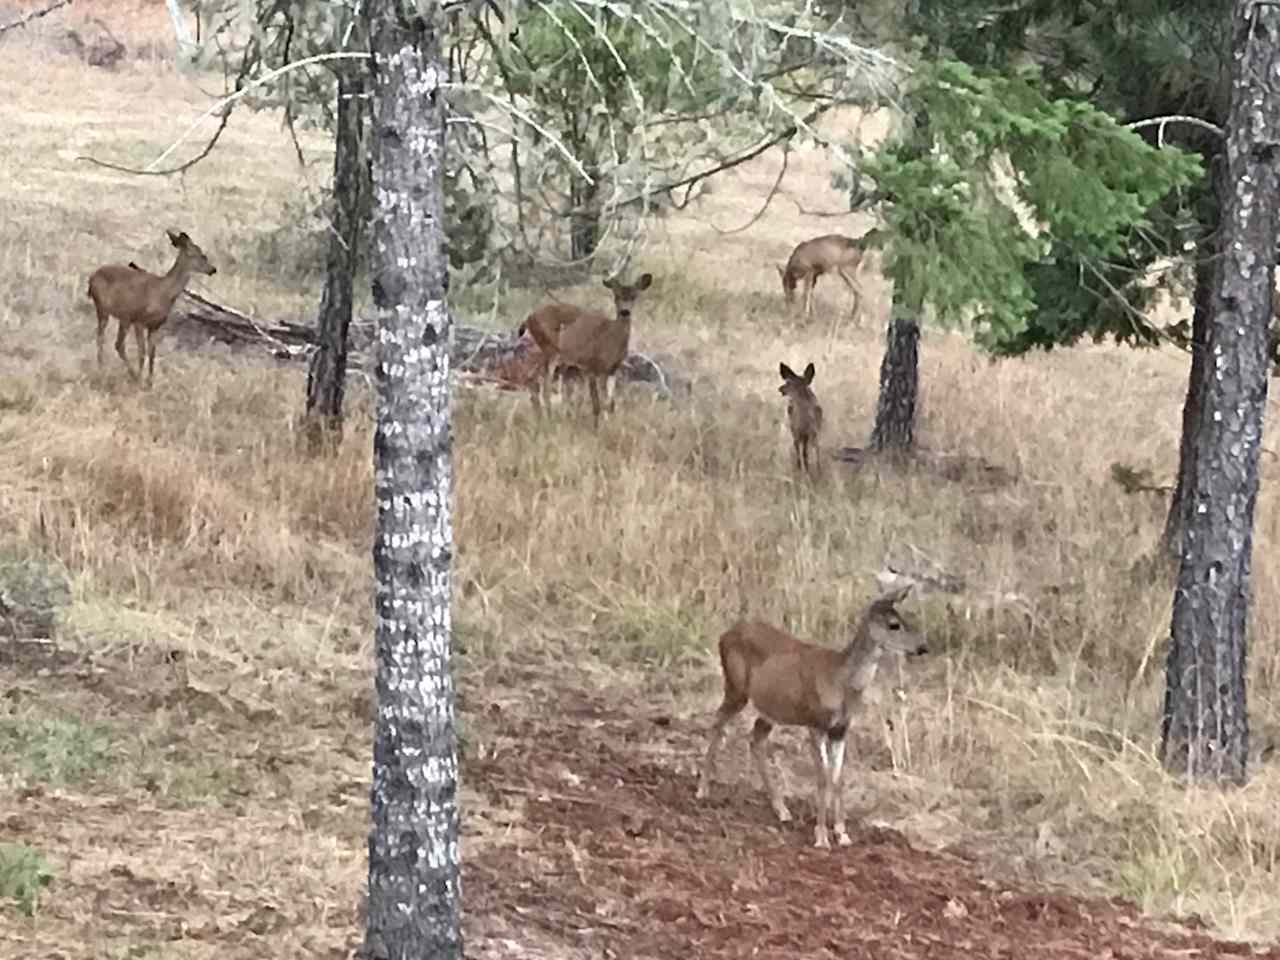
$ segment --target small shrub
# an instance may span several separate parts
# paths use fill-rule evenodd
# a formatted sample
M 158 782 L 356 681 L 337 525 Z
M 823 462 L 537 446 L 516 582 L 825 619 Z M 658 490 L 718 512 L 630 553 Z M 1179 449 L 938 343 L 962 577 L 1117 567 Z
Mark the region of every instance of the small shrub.
M 24 843 L 0 843 L 0 899 L 14 901 L 24 915 L 31 917 L 35 914 L 40 890 L 51 882 L 53 874 L 49 863 L 38 850 Z

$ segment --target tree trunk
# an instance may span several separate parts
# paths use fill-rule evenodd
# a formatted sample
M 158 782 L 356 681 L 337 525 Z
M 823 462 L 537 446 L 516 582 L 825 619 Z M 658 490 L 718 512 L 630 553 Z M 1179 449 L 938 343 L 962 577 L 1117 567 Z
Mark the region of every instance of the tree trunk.
M 1280 8 L 1236 0 L 1233 18 L 1233 65 L 1231 103 L 1227 127 L 1228 193 L 1222 219 L 1222 252 L 1206 354 L 1213 371 L 1206 377 L 1193 474 L 1185 495 L 1190 495 L 1178 582 L 1174 597 L 1161 746 L 1163 763 L 1172 772 L 1196 780 L 1242 783 L 1245 779 L 1248 744 L 1245 674 L 1253 521 L 1258 484 L 1258 464 L 1268 383 L 1267 355 L 1280 189 L 1280 99 L 1270 91 L 1271 78 L 1280 73 Z
M 598 180 L 590 183 L 576 175 L 571 175 L 571 212 L 570 219 L 571 259 L 577 261 L 589 259 L 596 251 L 598 240 L 599 212 L 596 202 L 598 187 Z M 594 178 L 596 174 L 594 168 L 587 169 Z
M 887 334 L 885 352 L 880 369 L 879 396 L 875 422 L 870 443 L 872 449 L 905 451 L 913 447 L 915 418 L 918 394 L 918 350 L 920 331 L 916 316 L 895 303 L 892 309 L 892 318 Z
M 1160 543 L 1160 553 L 1172 561 L 1180 557 L 1191 498 L 1188 494 L 1195 471 L 1196 457 L 1196 441 L 1203 413 L 1208 334 L 1212 321 L 1212 309 L 1216 284 L 1215 248 L 1207 237 L 1203 245 L 1196 252 L 1195 284 L 1191 338 L 1191 365 L 1182 416 L 1177 477 Z
M 321 302 L 318 329 L 318 348 L 312 356 L 308 372 L 305 415 L 307 441 L 313 450 L 321 448 L 326 437 L 340 438 L 347 362 L 348 333 L 353 309 L 353 288 L 361 230 L 362 199 L 363 123 L 363 68 L 351 60 L 339 60 L 335 68 L 338 80 L 338 95 L 333 183 L 332 221 L 326 267 L 326 283 Z
M 421 0 L 377 0 L 369 5 L 374 119 L 372 137 L 375 206 L 371 268 L 377 317 L 376 350 L 377 417 L 374 439 L 374 477 L 377 517 L 373 551 L 376 598 L 375 658 L 377 707 L 374 728 L 367 920 L 365 954 L 371 960 L 461 958 L 458 780 L 454 685 L 450 673 L 451 453 L 449 392 L 451 319 L 446 300 L 448 278 L 444 219 L 445 83 L 448 77 L 441 53 L 441 5 Z

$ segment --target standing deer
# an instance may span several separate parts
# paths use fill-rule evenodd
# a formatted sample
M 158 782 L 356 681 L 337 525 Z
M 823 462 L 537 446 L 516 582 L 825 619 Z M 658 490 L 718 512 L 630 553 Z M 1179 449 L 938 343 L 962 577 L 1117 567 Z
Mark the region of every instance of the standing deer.
M 100 267 L 90 277 L 87 292 L 95 307 L 97 315 L 97 347 L 99 368 L 104 365 L 104 336 L 110 317 L 115 316 L 118 321 L 115 349 L 134 381 L 139 379 L 146 364 L 148 387 L 153 381 L 157 333 L 168 317 L 174 303 L 192 274 L 214 275 L 216 271 L 200 248 L 186 233 L 167 230 L 170 242 L 178 250 L 175 262 L 166 274 L 158 276 L 131 265 L 112 264 Z M 134 330 L 139 357 L 136 374 L 127 358 L 124 341 L 131 326 Z
M 810 386 L 815 376 L 815 365 L 811 362 L 805 368 L 803 376 L 797 376 L 786 363 L 780 363 L 779 370 L 784 383 L 779 388 L 779 393 L 787 397 L 787 411 L 789 428 L 792 437 L 795 467 L 810 473 L 818 468 L 820 453 L 819 440 L 823 422 L 823 410 Z M 812 450 L 812 471 L 810 454 Z
M 589 384 L 594 424 L 598 427 L 601 413 L 600 388 L 605 381 L 610 381 L 627 355 L 631 330 L 632 310 L 641 293 L 652 285 L 652 274 L 644 273 L 632 284 L 625 284 L 614 278 L 604 280 L 604 286 L 613 293 L 615 312 L 613 319 L 603 312 L 589 310 L 568 304 L 547 304 L 532 312 L 518 330 L 518 334 L 529 333 L 542 352 L 542 360 L 531 384 L 534 405 L 541 412 L 543 394 L 557 367 L 575 367 L 586 376 Z M 614 409 L 612 383 L 606 385 L 610 412 Z
M 719 638 L 719 649 L 724 685 L 723 699 L 713 722 L 705 760 L 700 772 L 696 798 L 705 799 L 727 723 L 750 702 L 759 713 L 751 733 L 751 753 L 774 812 L 781 823 L 792 820 L 771 770 L 766 742 L 775 724 L 807 727 L 817 770 L 817 818 L 815 847 L 830 847 L 829 822 L 840 846 L 851 843 L 844 822 L 843 776 L 846 734 L 851 717 L 862 704 L 864 693 L 874 679 L 881 656 L 886 652 L 920 655 L 927 652 L 927 643 L 912 619 L 895 608 L 910 591 L 910 585 L 879 596 L 867 606 L 857 621 L 852 638 L 842 651 L 804 642 L 785 631 L 762 622 L 738 622 Z
M 836 272 L 854 295 L 853 315 L 857 317 L 861 297 L 859 288 L 847 271 L 851 271 L 856 275 L 861 266 L 864 250 L 864 241 L 837 234 L 828 234 L 802 242 L 795 247 L 785 267 L 777 267 L 782 280 L 784 294 L 788 307 L 794 303 L 797 283 L 804 282 L 804 313 L 811 316 L 814 287 L 819 277 L 828 272 Z

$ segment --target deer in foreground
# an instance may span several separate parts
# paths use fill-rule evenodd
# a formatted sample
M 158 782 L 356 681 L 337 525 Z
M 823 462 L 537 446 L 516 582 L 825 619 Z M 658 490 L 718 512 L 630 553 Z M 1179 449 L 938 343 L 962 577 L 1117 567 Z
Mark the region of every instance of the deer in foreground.
M 173 305 L 193 273 L 212 275 L 217 272 L 200 248 L 186 233 L 167 230 L 168 238 L 177 251 L 175 262 L 165 275 L 154 275 L 131 263 L 127 266 L 115 264 L 99 267 L 90 277 L 87 292 L 95 307 L 97 315 L 97 347 L 99 368 L 104 365 L 104 336 L 110 317 L 115 316 L 118 321 L 115 349 L 133 379 L 138 381 L 146 364 L 148 386 L 153 381 L 156 338 L 159 329 L 167 320 Z M 136 374 L 127 358 L 124 341 L 131 326 L 134 330 L 138 352 L 138 369 Z
M 811 450 L 812 454 L 812 469 L 817 469 L 820 455 L 819 439 L 823 423 L 823 410 L 810 386 L 815 376 L 815 366 L 811 361 L 805 368 L 803 376 L 797 376 L 786 363 L 780 363 L 779 371 L 783 381 L 778 392 L 787 398 L 787 413 L 789 427 L 793 442 L 795 468 L 811 472 Z
M 547 304 L 531 313 L 518 330 L 518 335 L 528 332 L 541 351 L 542 360 L 531 384 L 534 405 L 541 412 L 543 394 L 557 367 L 575 367 L 588 378 L 594 423 L 598 428 L 601 413 L 600 388 L 605 383 L 609 401 L 609 410 L 613 411 L 613 391 L 608 384 L 627 355 L 630 338 L 633 307 L 643 291 L 649 288 L 653 279 L 651 274 L 645 272 L 632 284 L 626 284 L 614 278 L 604 280 L 604 286 L 613 293 L 615 312 L 613 319 L 603 312 L 584 309 L 570 304 Z
M 774 812 L 781 823 L 792 819 L 770 768 L 767 739 L 776 724 L 808 728 L 817 776 L 817 818 L 815 847 L 830 847 L 830 823 L 839 845 L 851 843 L 844 822 L 843 776 L 846 733 L 851 717 L 862 704 L 864 692 L 874 680 L 881 657 L 886 652 L 916 656 L 927 652 L 926 640 L 912 619 L 895 608 L 909 593 L 910 585 L 877 597 L 863 611 L 845 648 L 837 650 L 805 642 L 785 631 L 762 622 L 739 622 L 720 637 L 719 648 L 724 686 L 723 700 L 717 711 L 696 792 L 697 799 L 705 799 L 727 723 L 750 702 L 759 713 L 751 733 L 751 753 Z
M 844 281 L 854 296 L 853 316 L 857 317 L 861 296 L 858 286 L 847 271 L 851 271 L 856 275 L 861 265 L 864 252 L 864 241 L 838 234 L 828 234 L 802 242 L 795 247 L 785 267 L 777 267 L 782 280 L 784 294 L 788 307 L 794 303 L 797 284 L 804 282 L 804 313 L 811 316 L 814 287 L 819 277 L 828 272 L 834 272 Z

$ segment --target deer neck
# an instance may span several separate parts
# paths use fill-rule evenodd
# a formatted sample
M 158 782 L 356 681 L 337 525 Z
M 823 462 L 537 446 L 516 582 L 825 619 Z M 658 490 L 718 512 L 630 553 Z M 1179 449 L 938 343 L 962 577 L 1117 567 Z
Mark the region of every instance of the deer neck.
M 877 670 L 881 652 L 867 622 L 864 620 L 860 622 L 853 638 L 844 649 L 839 674 L 840 686 L 849 691 L 860 692 L 868 687 L 874 680 Z
M 161 288 L 167 300 L 173 301 L 182 293 L 192 273 L 192 263 L 185 253 L 180 252 L 172 266 L 161 278 Z

